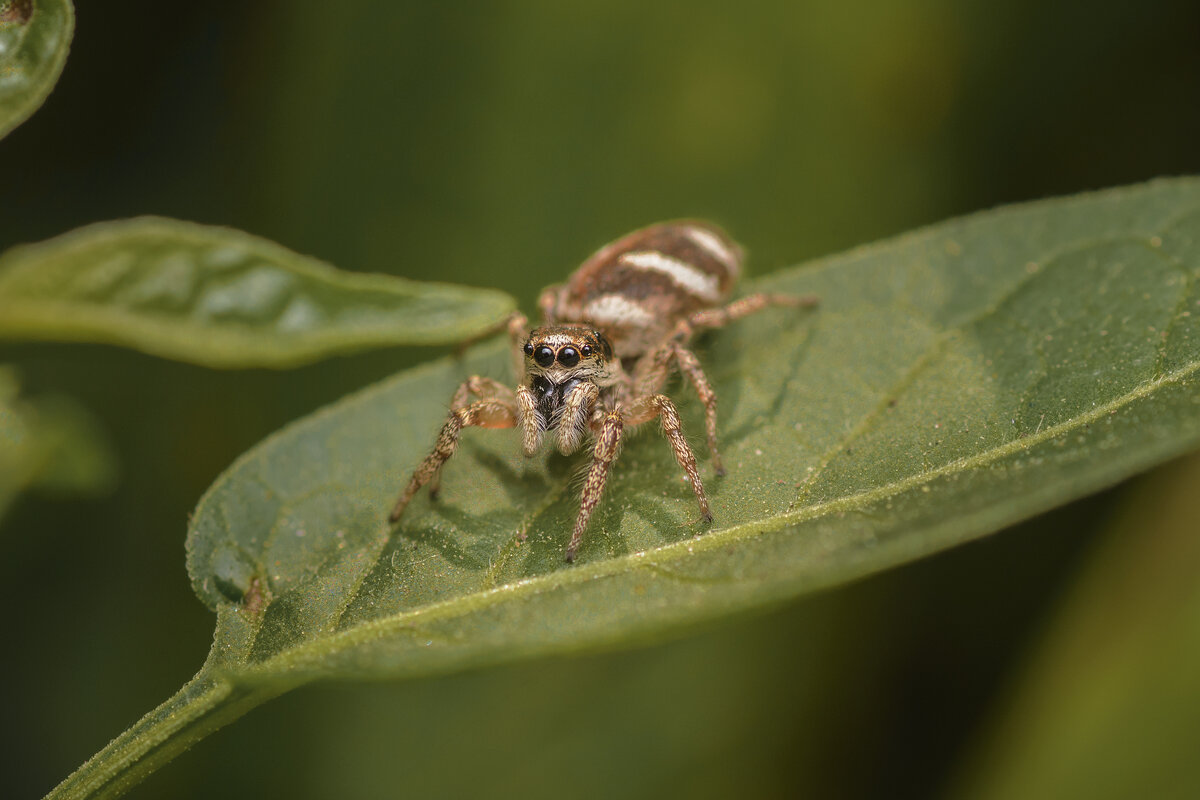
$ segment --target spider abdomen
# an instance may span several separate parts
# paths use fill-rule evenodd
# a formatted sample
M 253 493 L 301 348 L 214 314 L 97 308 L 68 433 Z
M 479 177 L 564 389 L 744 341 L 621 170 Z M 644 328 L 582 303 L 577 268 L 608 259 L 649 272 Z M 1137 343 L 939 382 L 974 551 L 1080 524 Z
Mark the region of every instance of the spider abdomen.
M 589 325 L 604 331 L 623 360 L 638 356 L 660 344 L 678 322 L 698 310 L 718 306 L 728 298 L 741 271 L 742 251 L 721 229 L 710 223 L 685 220 L 657 224 L 634 232 L 600 249 L 584 262 L 563 285 L 548 290 L 540 303 L 549 320 Z

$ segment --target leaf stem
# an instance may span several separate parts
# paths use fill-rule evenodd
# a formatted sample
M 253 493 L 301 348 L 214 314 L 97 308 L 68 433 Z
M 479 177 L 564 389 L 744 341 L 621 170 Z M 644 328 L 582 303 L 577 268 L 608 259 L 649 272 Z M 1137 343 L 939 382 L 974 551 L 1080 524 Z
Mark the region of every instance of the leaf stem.
M 212 732 L 236 719 L 254 707 L 292 688 L 291 684 L 240 688 L 223 678 L 213 676 L 203 669 L 174 695 L 112 741 L 50 792 L 46 800 L 119 797 L 149 774 Z

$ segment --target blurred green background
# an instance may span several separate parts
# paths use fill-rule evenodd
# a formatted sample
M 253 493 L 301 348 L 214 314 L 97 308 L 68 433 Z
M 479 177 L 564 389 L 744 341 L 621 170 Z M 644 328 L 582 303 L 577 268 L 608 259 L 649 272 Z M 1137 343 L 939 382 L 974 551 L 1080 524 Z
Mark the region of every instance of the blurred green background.
M 81 2 L 71 59 L 45 107 L 0 143 L 0 247 L 45 238 L 92 221 L 152 213 L 239 227 L 346 268 L 504 288 L 531 311 L 536 293 L 608 239 L 654 220 L 687 215 L 715 218 L 747 246 L 753 275 L 993 205 L 1200 170 L 1200 6 L 1194 2 L 704 2 L 320 3 L 186 4 Z M 1059 603 L 1127 500 L 1121 487 L 956 551 L 749 619 L 734 619 L 676 641 L 632 652 L 532 663 L 403 685 L 318 686 L 271 703 L 202 743 L 135 790 L 133 797 L 662 796 L 928 797 L 959 785 L 1019 686 L 1021 669 L 1047 640 Z M 203 490 L 234 457 L 280 425 L 365 384 L 443 351 L 410 349 L 343 358 L 293 371 L 220 373 L 100 346 L 3 345 L 0 363 L 16 363 L 26 394 L 69 393 L 93 411 L 113 441 L 122 470 L 116 490 L 97 500 L 27 495 L 0 522 L 0 594 L 11 635 L 3 662 L 6 797 L 39 796 L 187 679 L 204 661 L 214 620 L 190 592 L 182 559 L 186 517 Z M 1200 772 L 1171 785 L 1200 792 Z M 1179 690 L 1199 708 L 1196 680 Z M 1131 756 L 1128 776 L 1148 767 Z

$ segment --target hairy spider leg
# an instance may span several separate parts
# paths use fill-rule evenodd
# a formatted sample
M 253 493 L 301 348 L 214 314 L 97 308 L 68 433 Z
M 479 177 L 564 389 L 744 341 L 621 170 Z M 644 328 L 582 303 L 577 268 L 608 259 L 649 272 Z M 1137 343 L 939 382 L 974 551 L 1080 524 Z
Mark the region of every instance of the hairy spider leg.
M 635 368 L 635 384 L 637 396 L 649 396 L 660 392 L 670 374 L 673 361 L 692 384 L 705 409 L 706 438 L 716 474 L 721 477 L 726 474 L 717 446 L 717 406 L 716 395 L 695 354 L 684 345 L 695 335 L 697 329 L 722 327 L 734 321 L 772 306 L 808 308 L 817 305 L 817 297 L 758 293 L 737 300 L 721 308 L 703 310 L 680 322 L 671 336 L 657 348 L 640 359 Z
M 687 321 L 692 329 L 721 327 L 771 306 L 776 306 L 811 309 L 819 304 L 819 298 L 814 295 L 795 295 L 768 293 L 754 293 L 738 299 L 723 307 L 704 309 L 692 313 Z
M 695 457 L 683 434 L 677 410 L 667 397 L 661 394 L 636 400 L 627 408 L 609 412 L 598 425 L 592 463 L 585 479 L 579 512 L 566 553 L 567 562 L 573 562 L 592 514 L 602 495 L 612 463 L 618 453 L 625 424 L 636 426 L 658 418 L 678 462 L 688 476 L 700 508 L 703 522 L 712 522 L 713 516 L 698 471 Z
M 510 393 L 509 397 L 492 396 L 479 399 L 466 406 L 452 409 L 439 435 L 433 450 L 417 468 L 389 516 L 391 523 L 398 520 L 413 497 L 422 486 L 431 483 L 431 496 L 436 496 L 441 467 L 457 450 L 460 432 L 464 427 L 511 428 L 517 424 L 517 411 Z M 475 376 L 463 385 L 468 386 L 472 380 L 487 380 Z M 456 400 L 461 392 L 465 396 L 466 392 L 461 387 L 455 395 Z
M 659 418 L 663 432 L 667 437 L 678 463 L 688 476 L 701 511 L 703 521 L 712 522 L 712 513 L 699 474 L 695 457 L 683 433 L 678 413 L 673 403 L 665 395 L 659 394 L 654 396 L 637 399 L 623 412 L 625 422 L 630 425 L 638 425 Z
M 581 505 L 566 553 L 566 562 L 574 562 L 577 551 L 593 512 L 601 497 L 607 480 L 609 469 L 619 450 L 624 424 L 622 413 L 618 410 L 607 413 L 596 429 L 592 463 L 585 479 L 581 500 Z

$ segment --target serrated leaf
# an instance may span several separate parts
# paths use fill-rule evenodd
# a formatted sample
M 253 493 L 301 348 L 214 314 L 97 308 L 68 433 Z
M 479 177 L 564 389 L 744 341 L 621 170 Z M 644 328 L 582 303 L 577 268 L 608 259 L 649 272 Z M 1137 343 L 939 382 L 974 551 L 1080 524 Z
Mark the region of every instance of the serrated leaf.
M 68 0 L 0 0 L 0 139 L 30 116 L 44 101 L 56 83 L 65 63 L 74 27 L 73 8 Z
M 496 325 L 513 306 L 511 298 L 498 291 L 412 281 L 388 275 L 347 273 L 261 238 L 231 229 L 151 217 L 91 225 L 42 243 L 14 248 L 0 256 L 0 338 L 115 343 L 165 357 L 216 367 L 292 366 L 335 354 L 391 345 L 442 344 L 470 339 Z
M 513 432 L 471 430 L 445 472 L 440 503 L 419 495 L 396 530 L 384 521 L 401 484 L 431 446 L 453 388 L 471 372 L 512 380 L 499 342 L 472 352 L 464 364 L 444 360 L 364 390 L 279 432 L 238 460 L 202 498 L 188 535 L 189 571 L 198 594 L 218 615 L 211 657 L 195 680 L 59 787 L 62 797 L 119 791 L 196 739 L 260 701 L 309 680 L 333 677 L 411 677 L 529 657 L 640 641 L 672 629 L 846 581 L 935 552 L 1105 486 L 1200 443 L 1200 342 L 1191 323 L 1200 261 L 1200 180 L 1176 180 L 982 213 L 778 275 L 748 288 L 820 294 L 823 305 L 809 316 L 775 309 L 713 334 L 704 360 L 721 401 L 721 439 L 729 476 L 708 481 L 716 523 L 706 532 L 667 446 L 655 432 L 631 441 L 623 452 L 575 567 L 562 562 L 576 507 L 573 461 L 555 455 L 525 467 Z M 702 429 L 699 408 L 685 403 L 685 423 L 694 436 Z

